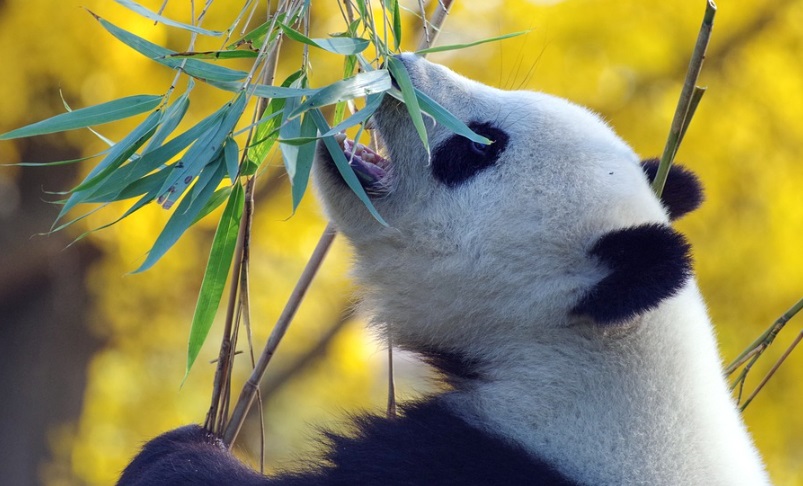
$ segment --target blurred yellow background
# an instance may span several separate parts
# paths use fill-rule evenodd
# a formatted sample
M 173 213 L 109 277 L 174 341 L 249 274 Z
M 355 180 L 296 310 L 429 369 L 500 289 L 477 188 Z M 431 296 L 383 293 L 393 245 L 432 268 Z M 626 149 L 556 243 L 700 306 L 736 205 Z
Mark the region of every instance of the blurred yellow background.
M 68 189 L 92 164 L 83 164 L 78 171 L 0 167 L 0 265 L 0 310 L 4 396 L 0 412 L 5 438 L 3 467 L 14 484 L 110 485 L 143 441 L 169 428 L 203 420 L 208 405 L 221 326 L 215 326 L 187 382 L 181 387 L 188 329 L 216 221 L 214 215 L 186 234 L 155 268 L 131 276 L 170 214 L 155 205 L 63 252 L 67 240 L 29 236 L 47 230 L 57 211 L 40 201 L 58 199 L 43 192 Z M 735 0 L 721 3 L 701 83 L 709 86 L 677 158 L 699 174 L 706 188 L 707 202 L 678 225 L 694 243 L 695 267 L 717 329 L 726 363 L 803 295 L 803 170 L 803 28 L 803 0 Z M 670 2 L 567 0 L 457 1 L 438 44 L 463 43 L 529 28 L 530 33 L 507 41 L 429 56 L 469 77 L 500 88 L 543 90 L 597 110 L 644 158 L 661 154 L 704 8 L 703 0 Z M 187 33 L 150 22 L 109 1 L 0 0 L 0 133 L 64 111 L 58 90 L 74 109 L 133 94 L 164 94 L 175 73 L 140 56 L 108 35 L 80 5 L 153 42 L 181 51 L 187 47 Z M 359 294 L 348 281 L 349 249 L 338 240 L 269 371 L 270 397 L 264 402 L 267 468 L 274 468 L 315 448 L 308 425 L 340 420 L 356 408 L 382 409 L 385 398 L 385 352 L 347 311 Z M 256 347 L 260 349 L 325 224 L 310 193 L 292 218 L 289 185 L 281 173 L 281 158 L 274 156 L 260 183 L 252 249 L 252 318 Z M 746 411 L 745 418 L 777 484 L 803 484 L 803 351 L 798 350 Z M 66 159 L 100 152 L 104 144 L 86 130 L 0 144 L 0 163 Z M 430 388 L 427 373 L 407 357 L 399 357 L 399 397 L 414 397 Z M 313 2 L 312 35 L 321 37 L 344 29 L 334 2 Z M 799 317 L 792 321 L 751 375 L 750 390 L 803 326 Z M 195 90 L 189 117 L 196 121 L 226 101 L 228 96 L 202 86 Z M 338 57 L 314 56 L 311 83 L 317 87 L 333 80 L 343 71 Z M 215 0 L 203 26 L 224 30 L 243 1 Z M 252 416 L 237 448 L 258 465 L 259 421 Z M 88 217 L 72 230 L 71 237 L 114 219 L 126 206 L 116 206 Z M 285 41 L 278 79 L 299 68 L 300 47 Z M 26 255 L 45 265 L 51 287 L 15 275 L 27 275 Z M 39 319 L 34 312 L 52 308 L 72 311 L 80 323 L 66 330 L 59 316 Z M 171 1 L 165 13 L 179 20 L 189 19 L 189 2 Z M 412 13 L 406 19 L 405 49 L 415 49 L 418 27 Z M 124 123 L 100 127 L 102 134 L 116 141 L 134 125 Z M 47 288 L 58 294 L 43 307 L 33 299 Z M 156 11 L 162 1 L 141 2 Z M 215 50 L 219 40 L 200 47 Z M 401 2 L 414 11 L 418 2 Z M 248 367 L 243 356 L 240 380 Z

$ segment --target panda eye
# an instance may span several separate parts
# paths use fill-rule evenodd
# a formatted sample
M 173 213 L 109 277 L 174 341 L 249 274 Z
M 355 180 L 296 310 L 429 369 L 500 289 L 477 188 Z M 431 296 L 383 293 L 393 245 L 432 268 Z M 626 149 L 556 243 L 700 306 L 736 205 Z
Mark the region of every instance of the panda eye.
M 432 153 L 432 173 L 435 179 L 450 187 L 455 187 L 471 179 L 478 173 L 496 165 L 507 144 L 509 137 L 506 132 L 488 122 L 472 122 L 467 125 L 475 132 L 493 141 L 490 145 L 472 141 L 459 135 L 454 135 L 439 145 Z
M 492 144 L 485 144 L 475 141 L 471 141 L 471 147 L 470 147 L 472 151 L 479 155 L 485 155 L 489 150 Z

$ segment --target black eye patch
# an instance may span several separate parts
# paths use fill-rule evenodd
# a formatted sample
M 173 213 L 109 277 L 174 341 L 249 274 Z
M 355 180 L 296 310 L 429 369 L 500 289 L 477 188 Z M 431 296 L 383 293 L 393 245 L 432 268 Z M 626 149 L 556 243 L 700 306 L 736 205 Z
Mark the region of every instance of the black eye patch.
M 459 135 L 454 135 L 438 146 L 432 154 L 432 173 L 436 180 L 450 187 L 455 187 L 468 180 L 481 171 L 494 165 L 506 147 L 509 137 L 505 132 L 490 123 L 471 122 L 467 125 L 475 132 L 491 140 L 492 144 L 486 145 L 472 141 Z

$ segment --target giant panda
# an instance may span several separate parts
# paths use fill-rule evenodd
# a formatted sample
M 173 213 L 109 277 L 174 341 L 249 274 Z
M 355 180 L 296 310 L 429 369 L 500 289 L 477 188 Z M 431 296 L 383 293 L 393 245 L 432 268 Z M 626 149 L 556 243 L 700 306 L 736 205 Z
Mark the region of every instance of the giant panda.
M 123 472 L 119 485 L 674 485 L 769 485 L 764 466 L 730 397 L 706 309 L 692 274 L 689 244 L 669 223 L 697 207 L 703 197 L 696 177 L 681 167 L 671 170 L 663 199 L 656 198 L 649 184 L 656 171 L 656 162 L 640 163 L 635 153 L 596 114 L 562 99 L 536 92 L 500 90 L 477 83 L 409 53 L 400 56 L 415 86 L 494 143 L 483 146 L 426 119 L 431 154 L 424 147 L 403 105 L 388 96 L 373 118 L 374 132 L 384 147 L 383 156 L 345 140 L 341 144 L 387 226 L 378 223 L 347 186 L 324 146 L 319 145 L 314 176 L 327 215 L 354 248 L 363 305 L 376 330 L 404 349 L 417 353 L 442 372 L 449 386 L 444 392 L 403 406 L 397 419 L 368 415 L 355 418 L 356 433 L 345 436 L 328 434 L 329 451 L 322 461 L 296 473 L 266 477 L 247 468 L 198 425 L 180 428 L 153 439 Z

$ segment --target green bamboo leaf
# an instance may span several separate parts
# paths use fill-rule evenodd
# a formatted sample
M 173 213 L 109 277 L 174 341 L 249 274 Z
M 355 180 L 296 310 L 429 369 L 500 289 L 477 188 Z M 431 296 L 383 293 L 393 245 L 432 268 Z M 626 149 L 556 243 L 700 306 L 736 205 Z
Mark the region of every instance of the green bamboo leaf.
M 316 108 L 347 100 L 387 91 L 391 88 L 391 79 L 388 71 L 383 69 L 360 73 L 354 76 L 331 84 L 319 90 L 319 92 L 309 97 L 290 114 L 291 119 L 310 109 Z
M 175 202 L 188 186 L 192 180 L 209 162 L 218 157 L 225 141 L 231 134 L 236 124 L 242 115 L 246 104 L 245 94 L 241 91 L 233 100 L 218 111 L 220 117 L 219 122 L 215 124 L 190 147 L 182 158 L 183 164 L 165 182 L 159 195 L 166 195 L 163 205 L 168 209 Z
M 162 113 L 161 109 L 153 112 L 139 125 L 121 140 L 112 147 L 108 154 L 97 166 L 93 168 L 81 183 L 71 191 L 75 194 L 89 189 L 108 176 L 133 155 L 155 132 L 158 126 Z
M 247 77 L 248 73 L 219 66 L 194 59 L 176 59 L 170 58 L 175 52 L 155 44 L 120 28 L 89 11 L 106 30 L 119 40 L 138 52 L 159 63 L 174 69 L 181 69 L 190 76 L 206 81 L 231 82 L 241 80 Z
M 353 192 L 363 203 L 369 212 L 384 226 L 389 226 L 377 211 L 348 163 L 337 141 L 332 137 L 326 137 L 322 139 L 326 147 L 335 163 L 338 170 L 346 183 Z M 320 133 L 327 133 L 330 129 L 322 113 L 318 109 L 313 109 L 308 112 L 312 117 Z
M 311 168 L 313 164 L 317 143 L 313 141 L 298 147 L 295 165 L 295 173 L 291 180 L 292 208 L 294 214 L 306 190 L 308 184 Z M 303 137 L 315 138 L 317 131 L 317 127 L 312 116 L 308 114 L 303 116 L 300 131 L 300 136 Z
M 28 167 L 43 167 L 54 166 L 67 165 L 88 160 L 102 156 L 108 153 L 108 149 L 99 153 L 92 155 L 75 159 L 47 162 L 28 162 L 6 163 L 0 164 L 0 167 L 9 167 L 13 166 Z
M 235 184 L 237 180 L 239 169 L 239 149 L 237 143 L 232 137 L 228 137 L 223 147 L 224 153 L 224 159 L 228 174 L 233 184 Z
M 531 31 L 527 30 L 525 31 L 520 31 L 499 36 L 468 43 L 439 46 L 427 48 L 415 51 L 417 55 L 427 54 L 431 53 L 463 49 L 479 45 L 486 43 L 498 41 L 526 34 Z
M 206 59 L 221 60 L 247 58 L 254 58 L 258 57 L 258 52 L 249 50 L 225 50 L 223 51 L 186 52 L 178 52 L 165 57 L 172 58 L 181 59 L 185 58 L 190 59 Z
M 366 39 L 346 37 L 337 37 L 326 39 L 312 39 L 283 23 L 279 23 L 279 25 L 287 37 L 293 40 L 337 54 L 344 55 L 354 55 L 363 51 L 369 46 L 370 42 Z
M 291 139 L 300 137 L 301 125 L 301 118 L 297 117 L 293 118 L 292 115 L 301 104 L 301 98 L 290 98 L 285 101 L 282 120 L 279 131 L 280 148 L 286 171 L 289 177 L 292 181 L 295 176 L 296 168 L 296 162 L 298 154 L 298 146 L 281 142 L 282 139 Z M 306 82 L 306 77 L 300 77 L 289 86 L 293 88 L 303 87 Z
M 177 242 L 180 237 L 193 223 L 211 198 L 219 184 L 225 176 L 225 168 L 223 164 L 207 167 L 202 176 L 206 173 L 212 174 L 208 177 L 199 177 L 192 190 L 196 195 L 195 199 L 189 194 L 183 198 L 173 213 L 162 231 L 155 241 L 144 262 L 132 273 L 140 273 L 150 268 Z
M 143 151 L 143 154 L 161 146 L 169 135 L 173 133 L 183 119 L 187 112 L 190 104 L 189 95 L 194 86 L 194 81 L 190 79 L 187 90 L 177 99 L 167 107 L 161 120 L 159 128 Z
M 351 127 L 364 122 L 379 108 L 384 97 L 384 93 L 374 95 L 370 95 L 367 97 L 366 104 L 363 108 L 350 116 L 321 136 L 331 136 L 337 133 L 339 133 Z
M 200 34 L 215 37 L 223 36 L 223 32 L 204 29 L 196 26 L 175 21 L 150 10 L 141 5 L 129 0 L 114 0 L 118 3 L 135 12 L 140 15 L 156 22 L 194 32 Z
M 466 124 L 452 114 L 434 100 L 416 88 L 415 94 L 421 110 L 431 116 L 436 122 L 441 124 L 448 128 L 455 133 L 476 142 L 488 145 L 493 142 L 485 137 L 477 134 L 470 129 Z
M 215 233 L 205 273 L 198 298 L 190 332 L 187 357 L 187 364 L 185 378 L 189 373 L 209 332 L 220 303 L 234 255 L 244 206 L 244 190 L 240 184 L 235 184 L 222 215 Z
M 416 92 L 405 66 L 401 61 L 394 57 L 387 57 L 388 67 L 394 79 L 397 83 L 401 91 L 405 105 L 417 132 L 427 152 L 430 152 L 427 134 L 417 97 Z
M 166 167 L 165 164 L 196 140 L 205 132 L 211 128 L 212 124 L 219 121 L 220 112 L 216 112 L 162 146 L 145 153 L 138 159 L 117 169 L 116 174 L 122 182 L 118 185 L 116 180 L 114 187 L 109 187 L 105 182 L 101 182 L 98 186 L 84 202 L 90 202 L 113 201 L 127 198 L 119 191 L 119 185 L 130 187 L 136 181 L 162 166 L 168 170 L 161 170 L 163 182 L 175 166 Z M 135 194 L 129 197 L 139 195 Z
M 324 88 L 295 88 L 257 84 L 248 85 L 248 94 L 265 98 L 291 98 L 315 95 Z M 223 90 L 237 93 L 243 91 L 245 85 L 241 82 L 223 82 L 212 80 L 205 80 L 206 83 Z
M 284 107 L 286 100 L 282 98 L 272 98 L 261 118 L 259 122 L 250 145 L 247 150 L 247 161 L 246 166 L 243 170 L 243 175 L 249 175 L 256 172 L 263 162 L 278 137 L 278 130 L 281 125 L 282 120 L 281 116 L 284 112 Z M 298 70 L 286 78 L 282 83 L 281 87 L 288 88 L 299 80 L 304 74 L 303 70 Z
M 0 140 L 7 140 L 66 131 L 90 126 L 103 124 L 127 118 L 155 109 L 162 101 L 163 97 L 155 95 L 135 95 L 57 115 L 48 119 L 16 129 L 1 135 Z
M 275 25 L 274 19 L 270 19 L 252 30 L 239 39 L 235 41 L 226 47 L 227 50 L 234 50 L 241 46 L 247 46 L 255 51 L 258 51 L 264 43 L 267 34 L 272 25 Z M 281 13 L 276 21 L 279 21 L 284 18 L 285 14 Z M 275 37 L 276 33 L 275 29 L 270 37 Z
M 391 11 L 392 23 L 392 28 L 394 39 L 394 51 L 398 53 L 402 38 L 402 30 L 399 0 L 390 0 L 389 10 Z
M 207 202 L 206 204 L 196 216 L 192 224 L 194 224 L 201 220 L 225 202 L 227 201 L 232 190 L 232 186 L 227 186 L 216 190 L 212 196 Z
M 53 225 L 59 221 L 76 205 L 82 202 L 93 193 L 89 190 L 108 177 L 122 164 L 127 160 L 152 136 L 155 131 L 162 113 L 158 109 L 150 115 L 137 127 L 119 142 L 112 147 L 106 156 L 86 177 L 78 186 L 71 191 L 72 193 L 60 211 Z
M 344 71 L 343 78 L 347 78 L 352 76 L 357 63 L 357 56 L 346 56 L 344 60 Z M 336 104 L 333 120 L 334 124 L 339 124 L 344 119 L 347 102 L 341 101 Z M 356 19 L 355 22 L 359 22 Z

